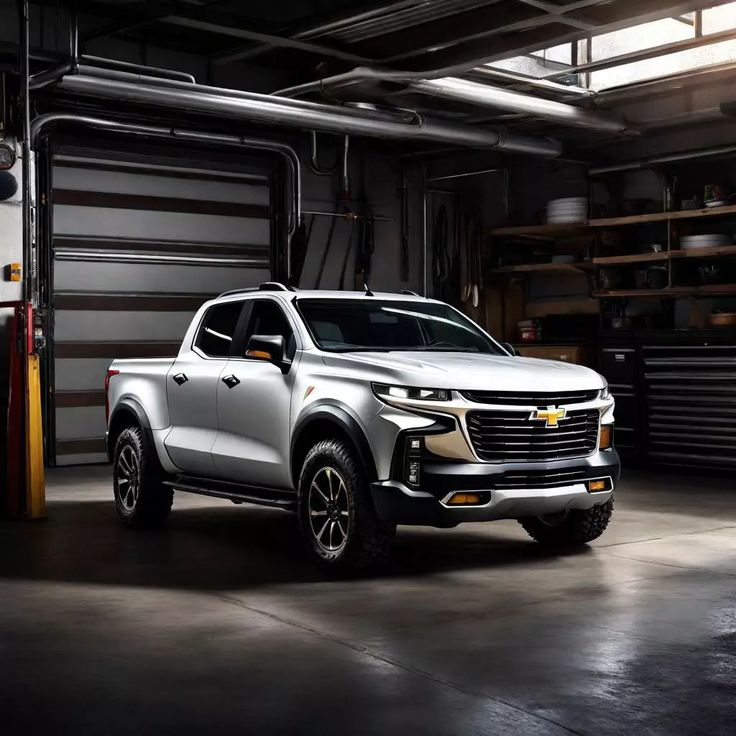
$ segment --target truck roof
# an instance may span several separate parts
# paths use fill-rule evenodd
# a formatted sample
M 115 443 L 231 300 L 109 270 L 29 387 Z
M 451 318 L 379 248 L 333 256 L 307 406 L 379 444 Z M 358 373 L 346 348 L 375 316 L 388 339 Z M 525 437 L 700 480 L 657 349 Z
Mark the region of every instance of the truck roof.
M 270 289 L 255 289 L 229 292 L 218 297 L 218 299 L 236 299 L 245 296 L 272 295 L 291 301 L 292 297 L 303 298 L 336 299 L 352 299 L 356 300 L 369 299 L 380 299 L 396 301 L 425 301 L 434 302 L 435 300 L 413 293 L 377 292 L 329 290 L 285 290 L 276 288 Z

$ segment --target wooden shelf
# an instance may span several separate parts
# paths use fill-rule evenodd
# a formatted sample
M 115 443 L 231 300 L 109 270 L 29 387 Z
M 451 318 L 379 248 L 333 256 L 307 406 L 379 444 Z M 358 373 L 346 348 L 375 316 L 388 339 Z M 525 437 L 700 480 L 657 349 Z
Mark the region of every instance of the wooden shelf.
M 657 262 L 669 260 L 671 256 L 671 252 L 654 252 L 650 253 L 633 254 L 617 256 L 597 257 L 592 259 L 593 265 L 608 265 L 612 266 L 632 264 L 648 262 Z
M 657 261 L 664 261 L 674 259 L 681 259 L 704 258 L 726 256 L 736 256 L 736 246 L 717 246 L 693 249 L 682 249 L 652 253 L 647 253 L 593 258 L 592 263 L 596 265 L 608 265 L 612 266 Z
M 499 274 L 518 273 L 526 273 L 530 272 L 539 273 L 579 273 L 586 270 L 590 270 L 594 266 L 589 262 L 578 262 L 574 263 L 552 263 L 522 264 L 499 267 L 490 272 Z
M 593 228 L 603 228 L 627 225 L 632 225 L 677 220 L 709 218 L 736 214 L 736 205 L 725 205 L 725 206 L 692 210 L 686 210 L 607 218 L 589 220 L 588 225 Z
M 495 236 L 515 236 L 542 239 L 553 239 L 557 237 L 580 235 L 588 233 L 595 229 L 602 229 L 623 226 L 680 220 L 688 220 L 736 215 L 736 205 L 725 205 L 725 206 L 692 210 L 673 211 L 616 217 L 593 219 L 580 223 L 501 227 L 489 230 L 489 234 Z
M 736 284 L 715 284 L 699 286 L 677 286 L 661 289 L 634 289 L 628 290 L 594 291 L 592 297 L 600 299 L 631 298 L 676 298 L 694 296 L 703 296 L 736 295 Z

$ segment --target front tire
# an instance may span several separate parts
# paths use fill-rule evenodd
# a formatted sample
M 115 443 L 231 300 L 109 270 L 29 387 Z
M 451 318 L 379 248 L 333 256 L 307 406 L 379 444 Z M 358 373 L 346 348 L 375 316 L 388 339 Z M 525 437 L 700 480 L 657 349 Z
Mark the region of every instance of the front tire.
M 387 525 L 378 518 L 370 497 L 367 475 L 353 449 L 345 442 L 335 439 L 319 441 L 308 453 L 301 471 L 298 488 L 298 512 L 300 531 L 309 554 L 322 566 L 330 570 L 343 572 L 374 569 L 384 565 L 389 561 L 396 527 Z
M 173 490 L 162 483 L 163 475 L 155 449 L 139 427 L 128 427 L 122 430 L 116 441 L 113 459 L 113 483 L 116 508 L 119 517 L 128 526 L 138 528 L 157 528 L 162 527 L 170 512 L 173 501 Z
M 572 510 L 558 514 L 552 514 L 544 516 L 523 518 L 518 521 L 531 537 L 537 541 L 547 546 L 563 546 L 582 545 L 594 540 L 601 536 L 607 527 L 613 512 L 613 497 L 604 504 L 595 506 L 586 510 Z

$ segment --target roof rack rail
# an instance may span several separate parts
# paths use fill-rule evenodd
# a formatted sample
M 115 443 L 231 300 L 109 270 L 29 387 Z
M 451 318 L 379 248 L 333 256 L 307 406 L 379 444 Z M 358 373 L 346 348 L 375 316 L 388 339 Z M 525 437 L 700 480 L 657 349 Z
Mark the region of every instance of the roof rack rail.
M 421 296 L 417 293 L 417 292 L 409 290 L 401 290 L 401 294 L 414 296 L 419 297 Z
M 282 284 L 284 283 L 273 281 L 261 283 L 257 290 L 264 291 L 272 290 L 277 291 L 295 291 L 295 288 L 293 286 Z
M 255 287 L 249 287 L 231 290 L 219 294 L 218 298 L 237 294 L 246 293 L 250 293 L 258 291 L 296 291 L 294 287 L 285 285 L 279 282 L 265 282 Z
M 249 293 L 253 292 L 258 291 L 259 287 L 249 287 L 245 288 L 241 288 L 227 291 L 219 294 L 217 298 L 221 298 L 227 296 L 244 293 Z

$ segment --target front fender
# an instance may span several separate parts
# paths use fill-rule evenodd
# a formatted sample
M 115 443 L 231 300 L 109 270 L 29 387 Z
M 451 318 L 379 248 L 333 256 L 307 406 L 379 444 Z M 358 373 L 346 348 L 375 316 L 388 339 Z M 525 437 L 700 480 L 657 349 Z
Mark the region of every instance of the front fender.
M 309 436 L 304 433 L 319 423 L 328 422 L 347 435 L 356 449 L 361 460 L 369 475 L 370 480 L 377 479 L 376 465 L 373 453 L 366 430 L 357 414 L 347 405 L 335 400 L 325 400 L 311 404 L 301 414 L 297 420 L 292 433 L 290 448 L 290 454 L 292 466 L 292 479 L 295 488 L 298 480 L 294 465 L 295 454 L 304 439 Z

